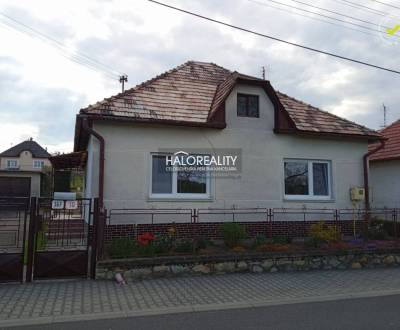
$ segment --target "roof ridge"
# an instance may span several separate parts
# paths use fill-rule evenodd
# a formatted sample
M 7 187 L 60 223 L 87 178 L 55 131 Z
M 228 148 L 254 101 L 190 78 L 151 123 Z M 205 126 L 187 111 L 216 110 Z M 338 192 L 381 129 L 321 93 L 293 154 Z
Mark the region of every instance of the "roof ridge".
M 284 93 L 277 90 L 276 91 L 277 93 L 282 95 L 286 97 L 301 103 L 313 109 L 324 113 L 340 120 L 350 123 L 359 127 L 361 127 L 369 131 L 379 133 L 378 131 L 371 129 L 363 125 L 357 123 L 353 121 L 334 114 L 330 112 L 319 108 L 308 103 L 288 95 Z

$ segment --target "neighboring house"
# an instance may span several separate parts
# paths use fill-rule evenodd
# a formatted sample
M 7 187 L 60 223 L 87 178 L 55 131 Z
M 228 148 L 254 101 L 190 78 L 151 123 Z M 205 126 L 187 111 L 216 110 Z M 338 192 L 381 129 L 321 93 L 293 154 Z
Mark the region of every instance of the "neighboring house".
M 380 131 L 387 140 L 385 142 L 384 147 L 370 157 L 370 176 L 371 198 L 371 205 L 375 207 L 400 207 L 400 119 L 387 127 Z M 370 144 L 370 150 L 376 148 L 377 144 Z
M 75 151 L 87 151 L 86 182 L 86 197 L 99 196 L 107 209 L 118 208 L 229 208 L 236 207 L 337 208 L 352 207 L 349 190 L 353 187 L 363 187 L 363 158 L 368 150 L 368 143 L 383 138 L 379 133 L 319 109 L 274 90 L 268 81 L 230 71 L 212 63 L 194 62 L 190 61 L 122 93 L 99 102 L 81 110 L 77 117 L 75 135 Z M 239 176 L 219 178 L 205 173 L 173 173 L 166 170 L 166 150 L 195 152 L 200 149 L 209 154 L 224 148 L 241 149 L 241 172 Z
M 14 146 L 0 154 L 0 197 L 40 197 L 41 191 L 41 177 L 43 170 L 46 166 L 50 166 L 49 158 L 50 154 L 36 142 L 31 139 L 28 140 Z

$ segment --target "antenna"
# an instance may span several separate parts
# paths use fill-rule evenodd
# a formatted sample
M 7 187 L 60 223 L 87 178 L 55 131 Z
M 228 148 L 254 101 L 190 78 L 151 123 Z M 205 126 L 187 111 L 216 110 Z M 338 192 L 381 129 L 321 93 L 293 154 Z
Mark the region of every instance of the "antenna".
M 128 82 L 128 77 L 125 73 L 124 75 L 121 75 L 119 79 L 119 81 L 122 85 L 122 92 L 124 92 L 125 88 L 124 89 L 125 83 L 126 82 Z
M 384 129 L 387 125 L 387 108 L 385 104 L 383 102 L 382 106 L 383 104 L 383 114 L 384 118 L 383 123 L 383 127 Z
M 262 66 L 261 70 L 262 68 L 262 79 L 265 80 L 266 70 L 265 71 L 265 66 Z

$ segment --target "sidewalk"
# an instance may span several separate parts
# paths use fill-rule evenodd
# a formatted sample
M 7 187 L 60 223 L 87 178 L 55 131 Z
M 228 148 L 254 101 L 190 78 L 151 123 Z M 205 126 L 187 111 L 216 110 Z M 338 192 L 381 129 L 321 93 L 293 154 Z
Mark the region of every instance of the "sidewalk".
M 157 279 L 120 286 L 110 281 L 93 281 L 85 280 L 42 282 L 31 284 L 10 284 L 0 285 L 0 328 L 8 326 L 106 318 L 124 317 L 155 314 L 173 313 L 274 305 L 279 304 L 330 300 L 359 297 L 400 294 L 400 268 L 350 271 L 327 271 L 263 274 L 240 274 Z

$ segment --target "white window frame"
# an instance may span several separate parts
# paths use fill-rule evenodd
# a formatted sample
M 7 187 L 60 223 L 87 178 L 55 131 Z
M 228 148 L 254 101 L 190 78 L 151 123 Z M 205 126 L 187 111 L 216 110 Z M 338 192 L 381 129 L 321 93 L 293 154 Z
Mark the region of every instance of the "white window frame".
M 44 165 L 44 160 L 33 160 L 33 168 L 36 169 L 43 169 Z M 38 164 L 36 163 L 40 163 L 40 166 L 35 166 L 35 164 Z
M 6 163 L 7 169 L 18 169 L 19 167 L 18 160 L 16 159 L 7 159 Z M 15 164 L 15 166 L 10 166 L 11 163 Z
M 168 156 L 173 154 L 161 153 L 150 153 L 150 174 L 149 191 L 149 195 L 150 199 L 167 199 L 190 200 L 207 200 L 211 199 L 211 176 L 209 171 L 206 172 L 206 193 L 191 194 L 187 193 L 177 193 L 177 172 L 172 172 L 172 193 L 152 193 L 152 187 L 153 179 L 152 172 L 153 156 Z
M 332 189 L 332 168 L 330 160 L 323 160 L 301 159 L 289 159 L 285 158 L 283 162 L 283 187 L 284 199 L 289 200 L 322 200 L 320 201 L 328 200 L 333 200 Z M 308 179 L 309 195 L 289 195 L 285 193 L 286 188 L 285 183 L 285 163 L 289 162 L 303 162 L 303 163 L 307 162 L 308 168 Z M 317 163 L 327 164 L 328 172 L 328 195 L 324 196 L 318 195 L 314 195 L 313 176 L 313 164 Z

